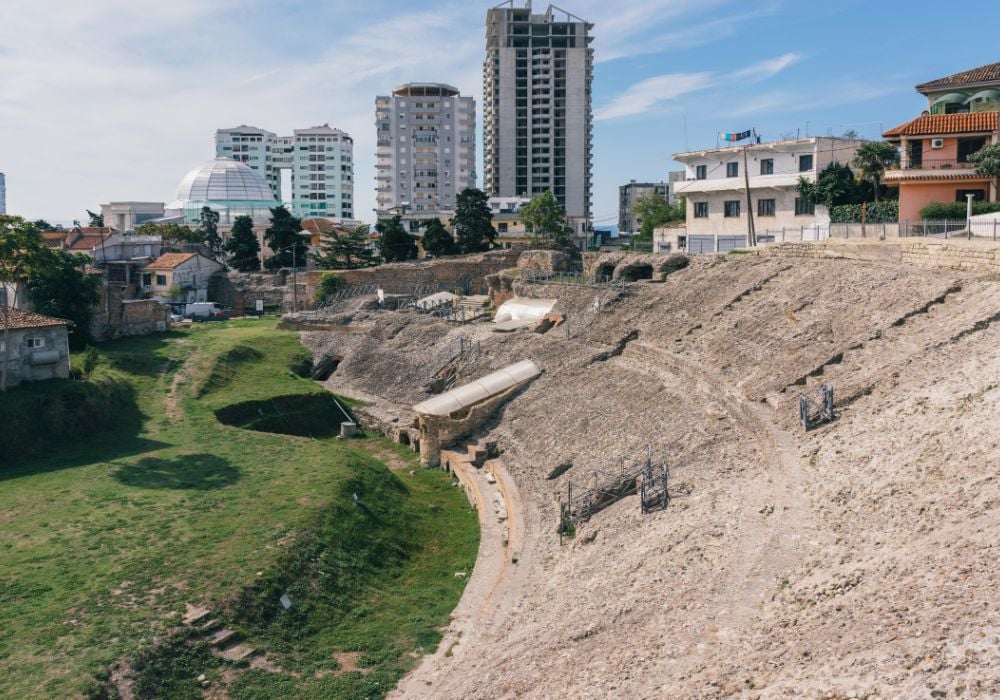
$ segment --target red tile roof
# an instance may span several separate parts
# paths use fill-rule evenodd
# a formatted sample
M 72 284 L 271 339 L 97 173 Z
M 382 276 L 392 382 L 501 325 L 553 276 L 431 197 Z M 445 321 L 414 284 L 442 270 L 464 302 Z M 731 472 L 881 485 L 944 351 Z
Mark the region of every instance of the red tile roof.
M 78 237 L 66 246 L 67 250 L 78 251 L 89 251 L 101 245 L 102 241 L 106 240 L 111 236 L 94 235 L 90 234 L 86 234 Z
M 911 135 L 915 136 L 924 135 L 941 135 L 996 131 L 998 127 L 998 112 L 976 112 L 970 113 L 935 115 L 924 115 L 884 133 L 883 137 Z
M 149 264 L 145 269 L 164 270 L 172 270 L 198 254 L 195 253 L 168 253 L 162 255 L 157 259 Z
M 19 330 L 60 326 L 64 326 L 69 325 L 67 321 L 30 312 L 12 307 L 9 311 L 9 326 L 10 330 Z M 3 312 L 0 310 L 0 328 L 3 328 Z
M 917 85 L 916 89 L 920 91 L 974 84 L 996 81 L 1000 83 L 1000 62 L 983 66 Z

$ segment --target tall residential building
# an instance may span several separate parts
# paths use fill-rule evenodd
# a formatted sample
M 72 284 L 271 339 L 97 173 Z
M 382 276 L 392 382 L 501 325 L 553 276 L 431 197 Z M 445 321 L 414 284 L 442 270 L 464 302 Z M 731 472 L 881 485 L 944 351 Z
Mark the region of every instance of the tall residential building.
M 324 217 L 353 219 L 353 139 L 344 132 L 326 125 L 294 130 L 293 135 L 280 137 L 269 131 L 245 125 L 228 129 L 219 129 L 216 133 L 216 156 L 229 157 L 259 172 L 269 185 L 276 199 L 289 205 L 293 213 L 299 217 Z M 289 191 L 285 192 L 282 177 L 284 170 L 289 172 Z
M 663 182 L 655 183 L 640 183 L 633 180 L 628 184 L 619 187 L 619 206 L 618 229 L 621 234 L 631 235 L 640 232 L 642 224 L 642 217 L 636 215 L 633 210 L 637 201 L 651 193 L 667 202 L 669 197 L 669 185 Z
M 592 24 L 550 5 L 543 14 L 532 14 L 530 0 L 521 7 L 512 0 L 487 11 L 486 54 L 484 65 L 484 186 L 490 197 L 529 197 L 551 190 L 581 234 L 585 232 L 591 213 L 592 183 L 592 85 L 593 73 Z
M 416 219 L 426 219 L 443 212 L 454 213 L 457 193 L 476 186 L 475 153 L 475 100 L 471 97 L 463 97 L 455 87 L 438 83 L 410 83 L 395 88 L 391 96 L 377 96 L 376 101 L 377 154 L 377 213 L 380 218 L 396 213 Z
M 6 192 L 5 177 L 4 173 L 0 172 L 0 215 L 6 214 Z

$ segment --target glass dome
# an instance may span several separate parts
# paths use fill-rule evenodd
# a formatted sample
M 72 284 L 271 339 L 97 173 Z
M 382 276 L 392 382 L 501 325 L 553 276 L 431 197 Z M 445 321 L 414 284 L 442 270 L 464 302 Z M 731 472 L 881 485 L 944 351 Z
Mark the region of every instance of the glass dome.
M 190 171 L 182 180 L 177 190 L 176 199 L 181 206 L 170 208 L 181 208 L 186 202 L 273 202 L 276 198 L 262 175 L 248 166 L 225 157 L 220 157 L 206 163 Z

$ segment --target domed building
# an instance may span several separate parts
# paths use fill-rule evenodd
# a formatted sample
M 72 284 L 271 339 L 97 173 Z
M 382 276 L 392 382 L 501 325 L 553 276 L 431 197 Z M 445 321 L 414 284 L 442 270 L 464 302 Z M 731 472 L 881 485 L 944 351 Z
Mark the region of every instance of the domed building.
M 220 213 L 220 225 L 230 226 L 237 216 L 246 215 L 254 219 L 255 224 L 266 224 L 270 217 L 269 209 L 279 204 L 263 175 L 246 165 L 227 157 L 218 157 L 190 171 L 179 184 L 175 200 L 165 207 L 167 217 L 180 217 L 185 224 L 198 224 L 202 207 L 207 206 Z

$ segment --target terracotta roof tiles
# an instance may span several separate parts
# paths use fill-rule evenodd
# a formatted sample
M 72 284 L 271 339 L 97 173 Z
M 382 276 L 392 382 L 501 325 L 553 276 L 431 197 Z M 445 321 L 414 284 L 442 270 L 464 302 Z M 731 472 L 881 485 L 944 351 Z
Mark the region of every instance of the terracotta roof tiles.
M 1000 62 L 997 62 L 954 74 L 946 77 L 919 84 L 915 87 L 918 91 L 996 81 L 1000 81 Z
M 924 115 L 884 133 L 883 137 L 900 136 L 941 135 L 996 131 L 998 127 L 998 112 L 976 112 L 970 113 L 935 115 Z
M 197 255 L 196 253 L 167 253 L 162 255 L 157 259 L 149 264 L 145 269 L 172 270 Z
M 42 328 L 68 325 L 67 321 L 15 308 L 9 309 L 9 326 L 10 330 L 23 330 L 37 328 Z M 3 312 L 0 310 L 0 329 L 3 325 Z

